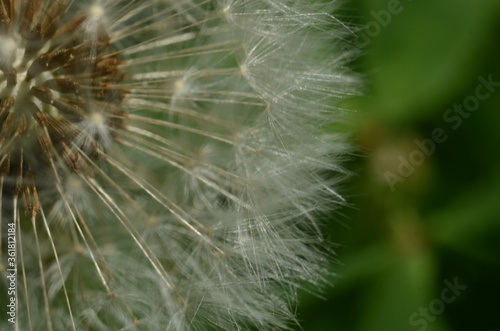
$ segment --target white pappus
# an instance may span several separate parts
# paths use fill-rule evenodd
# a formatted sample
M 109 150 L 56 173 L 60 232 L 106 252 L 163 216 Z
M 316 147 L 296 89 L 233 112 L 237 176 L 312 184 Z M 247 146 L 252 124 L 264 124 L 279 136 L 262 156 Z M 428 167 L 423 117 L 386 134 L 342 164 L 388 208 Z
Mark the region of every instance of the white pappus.
M 3 311 L 12 299 L 16 305 L 15 313 L 0 316 L 0 327 L 33 330 L 268 330 L 295 328 L 293 309 L 296 289 L 305 283 L 322 284 L 328 261 L 315 218 L 343 201 L 337 192 L 337 180 L 346 174 L 339 164 L 345 152 L 344 139 L 324 127 L 343 117 L 336 105 L 343 97 L 356 93 L 357 80 L 346 67 L 353 55 L 344 42 L 351 32 L 332 15 L 338 1 L 264 0 L 0 0 L 0 40 L 5 44 L 0 53 L 0 188 L 1 192 L 0 301 Z M 9 227 L 15 228 L 15 252 L 11 255 L 7 240 Z M 8 295 L 10 270 L 15 269 L 17 282 L 13 296 Z

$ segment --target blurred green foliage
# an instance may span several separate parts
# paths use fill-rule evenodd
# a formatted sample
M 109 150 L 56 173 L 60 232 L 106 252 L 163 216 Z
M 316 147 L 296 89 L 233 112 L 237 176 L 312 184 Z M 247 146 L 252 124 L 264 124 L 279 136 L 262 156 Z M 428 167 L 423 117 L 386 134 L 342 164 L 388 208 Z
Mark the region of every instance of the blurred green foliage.
M 351 114 L 353 138 L 357 146 L 347 166 L 357 174 L 344 184 L 343 192 L 350 204 L 331 216 L 329 240 L 339 244 L 335 249 L 338 261 L 331 264 L 333 286 L 325 291 L 323 299 L 303 292 L 298 316 L 304 331 L 327 330 L 356 331 L 489 331 L 500 330 L 499 311 L 500 277 L 500 0 L 347 0 L 345 16 L 354 17 L 354 23 L 368 28 L 358 32 L 362 55 L 354 64 L 356 70 L 364 75 L 366 83 L 365 96 L 348 100 L 343 105 Z M 499 82 L 499 86 L 485 86 L 484 80 Z M 442 134 L 431 143 L 436 128 Z

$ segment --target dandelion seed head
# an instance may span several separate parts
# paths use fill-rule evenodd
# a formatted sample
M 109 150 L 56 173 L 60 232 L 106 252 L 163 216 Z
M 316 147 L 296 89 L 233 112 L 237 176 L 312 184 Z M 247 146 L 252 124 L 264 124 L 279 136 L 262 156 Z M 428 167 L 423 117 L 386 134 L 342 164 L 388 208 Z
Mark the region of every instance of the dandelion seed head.
M 187 330 L 286 329 L 291 327 L 295 289 L 304 281 L 316 285 L 322 283 L 325 270 L 316 215 L 327 210 L 332 203 L 340 203 L 334 179 L 325 179 L 324 172 L 345 175 L 337 160 L 345 147 L 321 127 L 336 120 L 339 111 L 334 104 L 343 96 L 355 93 L 355 80 L 344 66 L 348 59 L 341 47 L 334 47 L 346 36 L 329 18 L 330 4 L 274 0 L 182 0 L 132 1 L 0 0 L 0 232 L 0 265 L 5 266 L 7 256 L 5 235 L 8 222 L 16 224 L 18 283 L 18 326 L 24 330 Z M 1 277 L 0 290 L 6 292 L 6 277 Z M 0 327 L 9 324 L 0 317 Z M 324 44 L 334 45 L 325 53 Z

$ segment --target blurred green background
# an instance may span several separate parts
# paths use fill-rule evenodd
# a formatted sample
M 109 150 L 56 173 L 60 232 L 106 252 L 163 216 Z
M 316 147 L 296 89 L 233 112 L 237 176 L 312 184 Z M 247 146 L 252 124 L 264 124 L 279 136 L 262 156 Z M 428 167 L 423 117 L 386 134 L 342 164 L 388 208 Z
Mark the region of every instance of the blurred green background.
M 326 330 L 359 331 L 450 331 L 500 331 L 500 129 L 500 0 L 345 0 L 342 20 L 350 16 L 353 23 L 368 28 L 357 33 L 362 55 L 352 66 L 363 75 L 366 83 L 364 95 L 344 102 L 342 106 L 350 110 L 351 128 L 356 146 L 350 161 L 345 166 L 356 173 L 341 189 L 351 205 L 337 210 L 329 224 L 329 241 L 339 243 L 335 249 L 337 262 L 331 263 L 331 271 L 336 274 L 329 279 L 333 285 L 322 292 L 324 299 L 302 292 L 298 318 L 305 331 Z

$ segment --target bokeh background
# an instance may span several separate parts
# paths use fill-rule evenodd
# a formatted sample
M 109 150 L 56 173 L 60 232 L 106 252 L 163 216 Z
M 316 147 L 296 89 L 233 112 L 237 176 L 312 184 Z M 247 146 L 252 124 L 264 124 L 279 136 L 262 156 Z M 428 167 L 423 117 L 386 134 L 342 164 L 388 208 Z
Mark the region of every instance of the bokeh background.
M 500 328 L 500 0 L 346 0 L 340 17 L 368 29 L 356 32 L 362 53 L 352 67 L 363 75 L 366 83 L 364 95 L 344 102 L 341 106 L 349 110 L 350 123 L 348 128 L 356 145 L 347 167 L 356 174 L 344 183 L 343 192 L 350 205 L 338 209 L 327 223 L 328 240 L 339 244 L 335 248 L 337 261 L 332 262 L 330 282 L 334 285 L 321 292 L 323 299 L 305 292 L 300 293 L 299 320 L 304 330 L 379 331 L 496 331 Z M 494 81 L 486 87 L 484 81 Z

